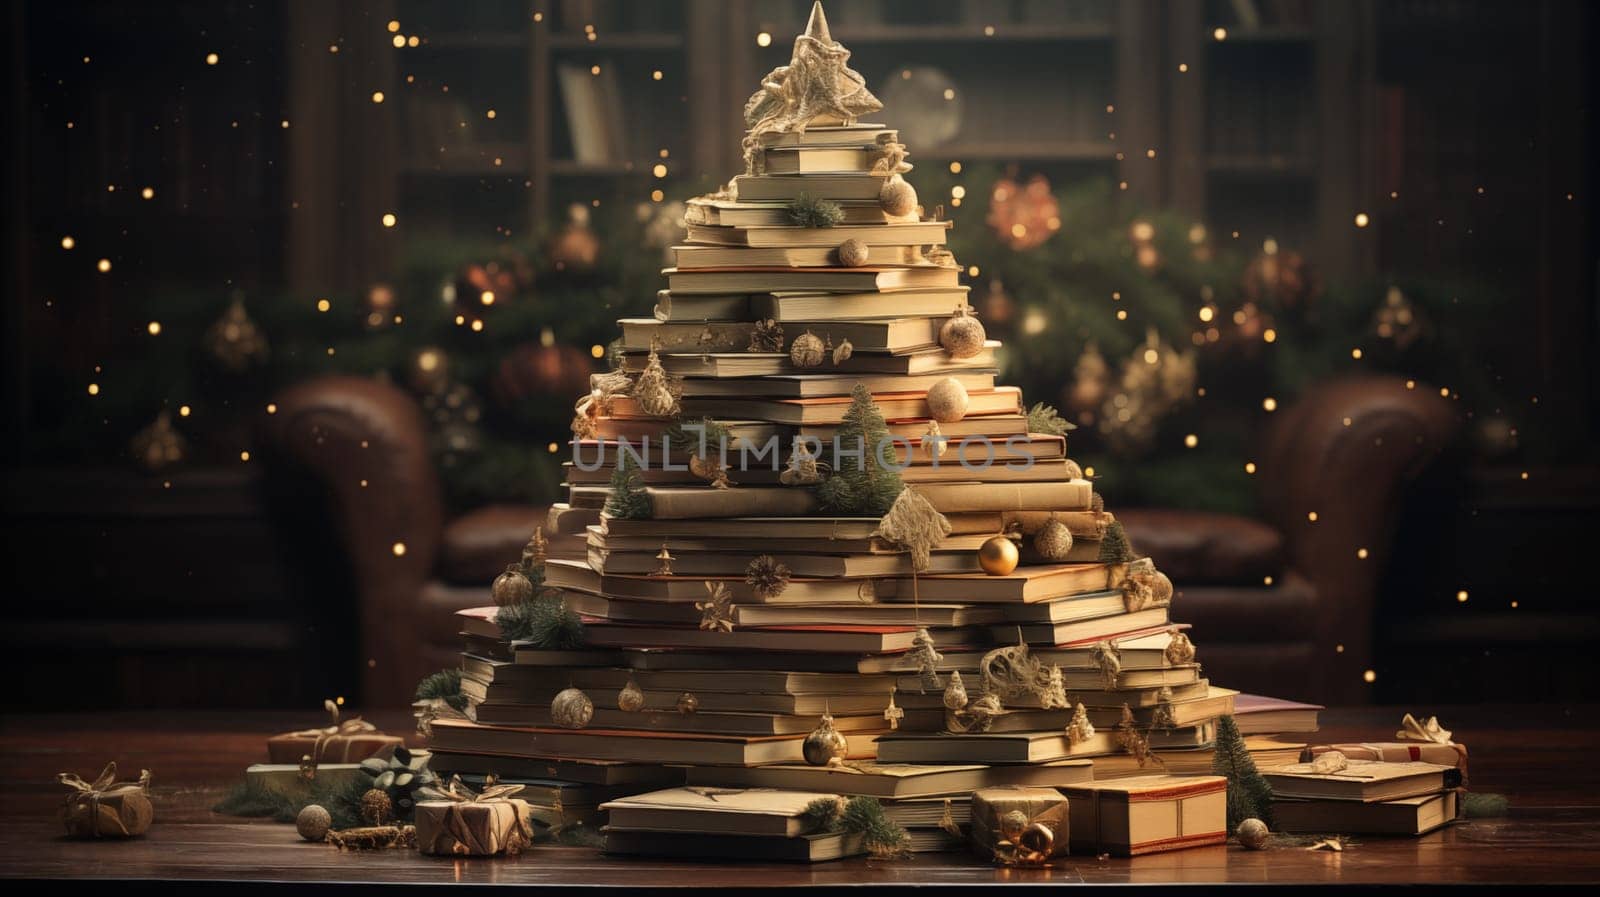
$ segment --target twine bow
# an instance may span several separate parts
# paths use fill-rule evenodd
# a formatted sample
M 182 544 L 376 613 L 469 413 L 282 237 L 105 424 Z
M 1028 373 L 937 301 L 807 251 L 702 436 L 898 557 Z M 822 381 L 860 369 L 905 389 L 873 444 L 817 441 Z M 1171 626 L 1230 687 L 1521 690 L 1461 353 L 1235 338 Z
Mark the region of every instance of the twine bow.
M 324 709 L 330 714 L 329 726 L 311 728 L 290 733 L 290 737 L 311 737 L 315 739 L 311 753 L 304 755 L 301 761 L 301 776 L 308 781 L 315 778 L 316 770 L 323 760 L 323 756 L 328 747 L 336 738 L 365 733 L 376 733 L 378 729 L 375 725 L 358 717 L 340 721 L 341 712 L 339 706 L 334 700 L 324 700 Z
M 489 784 L 480 792 L 475 792 L 461 780 L 459 775 L 452 775 L 444 787 L 426 786 L 420 789 L 420 794 L 427 800 L 442 800 L 463 803 L 490 801 L 507 798 L 519 793 L 526 787 L 522 784 Z
M 74 790 L 68 796 L 66 802 L 69 806 L 85 802 L 89 804 L 90 817 L 97 821 L 100 817 L 100 802 L 106 799 L 123 797 L 135 793 L 147 791 L 151 780 L 151 772 L 147 769 L 142 769 L 138 781 L 116 782 L 117 768 L 115 760 L 107 763 L 102 772 L 92 783 L 73 773 L 58 773 L 58 782 Z M 97 823 L 90 827 L 95 838 L 102 836 Z M 119 816 L 118 824 L 122 825 Z
M 1436 717 L 1431 716 L 1423 723 L 1407 712 L 1402 721 L 1402 727 L 1396 734 L 1397 739 L 1407 741 L 1420 741 L 1438 744 L 1453 744 L 1452 732 L 1442 728 Z

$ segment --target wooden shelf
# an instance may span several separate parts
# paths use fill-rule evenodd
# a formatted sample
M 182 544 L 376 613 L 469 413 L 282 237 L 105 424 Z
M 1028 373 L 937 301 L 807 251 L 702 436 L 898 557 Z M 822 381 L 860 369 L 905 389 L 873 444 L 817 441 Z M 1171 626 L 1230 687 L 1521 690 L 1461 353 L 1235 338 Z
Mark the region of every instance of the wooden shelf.
M 646 170 L 631 162 L 584 163 L 568 159 L 549 159 L 549 174 L 560 176 L 591 177 L 612 177 L 641 174 Z
M 919 152 L 914 155 L 928 158 L 966 160 L 1011 160 L 1115 162 L 1115 148 L 1108 144 L 1077 142 L 1031 142 L 1001 141 L 977 143 L 955 143 Z
M 469 146 L 449 147 L 430 153 L 416 154 L 402 161 L 401 172 L 408 174 L 431 174 L 445 176 L 521 176 L 528 171 L 527 146 L 516 143 L 485 143 Z M 493 164 L 496 158 L 502 159 L 500 165 Z
M 434 35 L 423 35 L 420 47 L 407 49 L 470 50 L 494 49 L 499 50 L 527 50 L 529 43 L 528 37 L 524 34 L 513 32 L 447 32 Z
M 1315 40 L 1315 33 L 1309 26 L 1291 25 L 1267 25 L 1251 29 L 1247 29 L 1241 26 L 1223 26 L 1227 31 L 1226 39 L 1219 41 L 1213 38 L 1214 28 L 1205 31 L 1205 39 L 1208 44 L 1220 47 L 1236 44 L 1262 44 L 1266 43 L 1287 44 L 1312 44 Z
M 854 44 L 889 44 L 930 42 L 959 43 L 996 42 L 1001 44 L 1082 41 L 1109 41 L 1115 37 L 1115 29 L 1111 24 L 1087 23 L 1068 25 L 994 25 L 994 34 L 985 34 L 984 26 L 966 25 L 866 25 L 837 29 L 837 39 L 847 46 Z
M 1206 166 L 1209 173 L 1233 176 L 1254 176 L 1280 178 L 1291 177 L 1310 177 L 1314 171 L 1314 162 L 1311 158 L 1284 156 L 1260 156 L 1254 155 L 1226 156 L 1212 155 L 1206 159 Z
M 599 32 L 595 40 L 590 41 L 584 33 L 551 33 L 548 39 L 550 48 L 564 50 L 674 50 L 684 47 L 684 40 L 681 34 L 642 32 L 638 33 L 620 32 Z

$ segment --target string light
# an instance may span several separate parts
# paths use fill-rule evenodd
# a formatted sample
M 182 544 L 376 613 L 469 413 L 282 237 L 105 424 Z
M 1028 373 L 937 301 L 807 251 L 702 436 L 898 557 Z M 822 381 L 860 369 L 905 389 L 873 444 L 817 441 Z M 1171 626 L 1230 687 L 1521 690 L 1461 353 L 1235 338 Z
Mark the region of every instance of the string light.
M 87 386 L 87 393 L 91 396 L 98 396 L 100 392 L 100 386 L 96 383 L 89 383 Z
M 659 81 L 663 80 L 664 74 L 661 70 L 657 69 L 658 70 L 653 70 L 651 76 L 652 80 Z
M 321 313 L 327 313 L 331 308 L 331 300 L 323 298 L 316 301 L 316 310 Z
M 1377 678 L 1375 670 L 1368 669 L 1363 672 L 1362 677 L 1366 683 L 1373 683 Z
M 1219 42 L 1226 40 L 1228 33 L 1226 28 L 1218 26 L 1214 29 L 1213 34 L 1214 39 Z
M 1247 461 L 1244 465 L 1244 469 L 1247 475 L 1254 475 L 1257 470 L 1257 465 L 1252 461 Z
M 60 244 L 63 250 L 72 250 L 75 246 L 75 240 L 70 234 L 62 237 Z
M 1184 445 L 1190 449 L 1195 448 L 1198 444 L 1198 435 L 1190 433 L 1184 437 Z
M 371 96 L 371 101 L 375 104 L 380 104 L 384 102 L 385 96 L 382 91 L 374 91 Z
M 1368 214 L 1364 212 L 1359 212 L 1354 217 L 1354 223 L 1357 228 L 1365 228 L 1369 225 L 1370 221 Z
M 190 405 L 181 405 L 178 410 L 179 416 L 186 418 L 190 416 L 192 412 Z
M 102 258 L 97 261 L 96 267 L 99 272 L 104 273 L 109 272 L 112 267 L 111 261 L 107 258 Z
M 147 325 L 147 332 L 152 336 L 159 335 L 162 331 L 162 326 L 160 322 L 152 320 Z
M 386 228 L 392 228 L 396 226 L 397 218 L 394 213 L 385 213 L 381 219 L 382 226 Z
M 391 547 L 391 551 L 395 557 L 402 557 L 406 554 L 407 548 L 404 542 L 396 541 Z
M 250 451 L 246 450 L 242 450 L 240 453 L 240 460 L 243 462 L 249 462 L 251 457 Z
M 1318 521 L 1319 517 L 1318 512 L 1314 511 L 1310 511 L 1307 515 L 1308 521 L 1313 523 Z
M 756 36 L 756 42 L 759 47 L 767 47 L 771 45 L 772 41 L 772 35 L 765 31 L 761 31 Z
M 593 358 L 598 359 L 603 358 L 606 352 L 605 347 L 599 344 L 593 344 L 590 349 L 590 353 Z
M 1262 406 L 1265 411 L 1272 412 L 1277 409 L 1277 400 L 1273 397 L 1267 397 L 1263 399 Z
M 1369 557 L 1369 552 L 1367 548 L 1363 547 L 1357 550 L 1356 555 L 1359 559 L 1364 560 Z
M 1466 590 L 1459 590 L 1456 595 L 1456 600 L 1460 603 L 1468 602 L 1469 594 Z
M 205 63 L 209 66 L 213 66 L 217 65 L 219 61 L 219 57 L 217 53 L 212 52 L 207 54 L 205 58 Z
M 152 200 L 155 194 L 153 187 L 146 186 L 142 189 L 141 194 L 142 198 L 146 200 Z

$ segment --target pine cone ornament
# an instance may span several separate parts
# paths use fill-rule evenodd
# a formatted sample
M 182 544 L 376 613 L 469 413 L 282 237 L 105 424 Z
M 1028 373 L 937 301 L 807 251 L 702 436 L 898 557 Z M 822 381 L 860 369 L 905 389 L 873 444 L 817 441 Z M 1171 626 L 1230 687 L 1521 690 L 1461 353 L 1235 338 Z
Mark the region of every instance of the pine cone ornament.
M 756 323 L 751 335 L 746 351 L 754 353 L 774 353 L 782 351 L 784 343 L 784 333 L 781 324 L 772 319 L 766 319 Z
M 791 572 L 789 568 L 769 555 L 763 554 L 753 559 L 747 567 L 746 580 L 758 595 L 766 599 L 770 599 L 779 595 L 785 590 L 791 577 Z

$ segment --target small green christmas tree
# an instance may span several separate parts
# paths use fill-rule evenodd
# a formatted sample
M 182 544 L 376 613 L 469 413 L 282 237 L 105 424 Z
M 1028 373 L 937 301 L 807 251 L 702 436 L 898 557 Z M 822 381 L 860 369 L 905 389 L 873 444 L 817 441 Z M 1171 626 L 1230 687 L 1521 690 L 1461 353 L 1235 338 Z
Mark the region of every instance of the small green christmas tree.
M 613 518 L 626 519 L 647 519 L 652 515 L 648 496 L 640 479 L 637 461 L 628 452 L 620 452 L 617 467 L 610 480 L 610 493 L 604 508 L 605 513 Z
M 1272 792 L 1270 786 L 1257 769 L 1232 715 L 1219 718 L 1213 761 L 1213 773 L 1227 778 L 1227 793 L 1226 798 L 1228 831 L 1233 831 L 1246 818 L 1257 818 L 1272 827 Z
M 880 517 L 888 511 L 904 486 L 898 472 L 885 466 L 879 448 L 886 454 L 895 450 L 888 442 L 889 430 L 867 387 L 858 382 L 852 392 L 852 402 L 836 432 L 836 445 L 847 454 L 832 458 L 832 474 L 817 487 L 819 503 L 828 512 L 847 516 Z
M 1127 538 L 1123 525 L 1119 522 L 1112 522 L 1108 527 L 1105 535 L 1101 543 L 1098 561 L 1102 563 L 1125 563 L 1135 560 L 1137 556 Z

